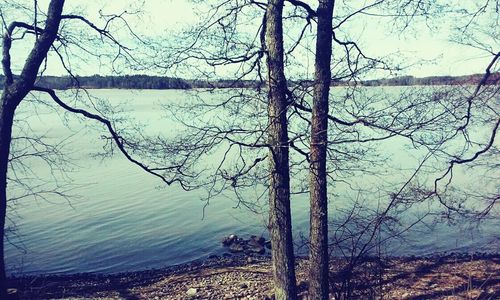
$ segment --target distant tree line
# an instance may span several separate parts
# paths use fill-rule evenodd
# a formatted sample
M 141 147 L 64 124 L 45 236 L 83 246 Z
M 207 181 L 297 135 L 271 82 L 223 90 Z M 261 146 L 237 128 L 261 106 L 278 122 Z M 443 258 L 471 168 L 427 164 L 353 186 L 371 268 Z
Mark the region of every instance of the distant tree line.
M 76 88 L 103 89 L 157 89 L 161 90 L 166 89 L 180 89 L 203 88 L 254 88 L 259 86 L 260 84 L 254 81 L 250 81 L 218 80 L 213 82 L 196 80 L 188 80 L 177 78 L 157 76 L 141 75 L 108 76 L 94 75 L 92 76 L 79 76 L 75 77 L 67 76 L 45 76 L 38 79 L 37 85 L 44 87 L 50 87 L 54 89 L 61 90 Z M 4 76 L 0 74 L 0 84 L 3 86 Z
M 464 85 L 468 84 L 473 85 L 479 84 L 485 74 L 472 74 L 474 75 L 454 76 L 431 76 L 427 77 L 419 78 L 412 76 L 405 76 L 387 79 L 379 79 L 375 80 L 363 81 L 362 84 L 366 86 L 401 86 L 424 85 Z M 500 73 L 497 72 L 490 75 L 487 80 L 485 84 L 490 85 L 494 85 L 499 84 L 500 78 Z M 343 85 L 341 81 L 339 85 Z
M 103 89 L 181 89 L 204 88 L 258 88 L 262 86 L 261 82 L 250 80 L 224 80 L 206 81 L 157 76 L 140 75 L 108 76 L 95 75 L 91 76 L 80 76 L 76 77 L 64 76 L 46 76 L 39 78 L 37 84 L 42 87 L 51 87 L 55 89 L 62 90 L 76 88 Z M 409 76 L 405 76 L 393 78 L 362 81 L 357 83 L 366 86 L 401 86 L 424 85 L 453 85 L 478 84 L 484 74 L 473 74 L 475 75 L 455 76 L 435 76 L 420 78 Z M 485 84 L 499 84 L 500 78 L 500 73 L 493 73 Z M 343 81 L 334 81 L 330 82 L 332 86 L 342 86 L 351 85 L 353 82 Z M 302 81 L 291 81 L 290 84 L 296 84 L 308 86 L 314 83 L 309 80 Z M 0 74 L 0 81 L 3 86 L 4 76 Z
M 56 76 L 45 76 L 38 78 L 37 85 L 44 87 L 51 87 L 55 89 L 62 90 L 76 88 L 81 88 L 104 89 L 110 88 L 127 89 L 185 89 L 190 88 L 190 84 L 183 79 L 166 77 L 141 75 L 108 76 L 92 75 L 94 76 L 77 76 L 79 77 L 64 76 L 60 77 Z M 3 82 L 3 78 L 0 78 Z

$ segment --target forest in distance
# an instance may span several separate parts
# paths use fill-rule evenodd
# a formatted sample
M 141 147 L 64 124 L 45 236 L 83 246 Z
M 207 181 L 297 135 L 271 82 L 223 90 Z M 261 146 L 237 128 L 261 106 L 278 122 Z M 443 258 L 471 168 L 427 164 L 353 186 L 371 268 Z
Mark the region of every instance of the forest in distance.
M 207 88 L 255 88 L 262 87 L 264 83 L 251 80 L 232 80 L 226 79 L 207 81 L 159 76 L 140 75 L 106 76 L 96 75 L 90 76 L 75 76 L 74 78 L 69 76 L 44 76 L 38 79 L 39 86 L 61 90 L 80 88 L 97 89 L 157 89 L 161 90 L 166 89 L 184 89 Z M 484 74 L 472 74 L 474 75 L 454 76 L 432 76 L 419 78 L 412 76 L 404 76 L 385 79 L 363 80 L 356 82 L 340 80 L 332 80 L 331 86 L 345 86 L 356 84 L 363 86 L 391 86 L 438 85 L 477 85 L 481 80 Z M 495 85 L 500 84 L 500 74 L 498 72 L 490 75 L 485 83 L 487 85 Z M 313 85 L 312 80 L 295 81 L 297 80 L 290 80 L 290 85 Z M 0 75 L 0 87 L 4 80 L 3 75 Z

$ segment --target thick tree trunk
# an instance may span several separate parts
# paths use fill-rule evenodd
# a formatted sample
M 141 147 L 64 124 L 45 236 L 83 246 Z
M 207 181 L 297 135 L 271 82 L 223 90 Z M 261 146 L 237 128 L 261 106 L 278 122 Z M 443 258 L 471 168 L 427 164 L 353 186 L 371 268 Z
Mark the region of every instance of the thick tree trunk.
M 275 299 L 279 300 L 286 299 L 296 299 L 296 284 L 292 235 L 290 200 L 289 153 L 288 143 L 286 81 L 284 73 L 284 61 L 282 19 L 283 0 L 270 0 L 267 10 L 266 37 L 269 95 L 269 102 L 268 106 L 269 124 L 268 132 L 270 149 L 269 221 L 272 250 L 273 271 L 275 288 Z
M 329 298 L 328 272 L 328 220 L 326 154 L 328 137 L 327 133 L 328 127 L 328 103 L 331 73 L 330 67 L 332 50 L 332 19 L 334 0 L 320 0 L 317 12 L 318 19 L 316 48 L 315 71 L 315 77 L 312 118 L 310 152 L 310 258 L 309 281 L 309 292 L 311 299 L 320 299 L 325 300 Z
M 13 23 L 8 26 L 3 38 L 3 48 L 2 67 L 6 78 L 3 93 L 1 98 L 0 117 L 0 231 L 2 239 L 0 249 L 0 299 L 7 299 L 7 286 L 5 262 L 4 250 L 5 230 L 5 224 L 7 205 L 7 176 L 10 145 L 12 138 L 12 126 L 16 108 L 31 90 L 37 77 L 40 66 L 46 57 L 49 50 L 57 36 L 61 19 L 64 4 L 65 0 L 51 0 L 47 13 L 47 18 L 43 31 L 36 41 L 24 65 L 21 73 L 18 79 L 14 79 L 11 68 L 10 49 L 12 41 L 12 35 L 16 25 Z
M 4 253 L 4 242 L 5 224 L 7 204 L 7 195 L 6 191 L 7 185 L 7 173 L 9 156 L 14 113 L 14 109 L 8 104 L 6 95 L 4 90 L 4 93 L 1 99 L 2 101 L 0 109 L 0 230 L 2 241 L 0 244 L 0 299 L 7 299 L 7 292 L 6 275 Z

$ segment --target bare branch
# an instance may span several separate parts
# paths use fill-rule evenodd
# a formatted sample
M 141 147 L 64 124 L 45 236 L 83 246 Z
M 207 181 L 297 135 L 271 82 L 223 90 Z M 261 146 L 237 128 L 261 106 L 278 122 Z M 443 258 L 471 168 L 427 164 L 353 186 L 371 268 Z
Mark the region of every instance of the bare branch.
M 44 92 L 50 95 L 53 100 L 59 105 L 65 109 L 73 113 L 79 114 L 87 118 L 95 120 L 105 125 L 112 138 L 122 154 L 126 157 L 129 161 L 138 166 L 146 172 L 155 176 L 159 178 L 168 185 L 177 182 L 185 189 L 187 189 L 187 187 L 182 180 L 178 178 L 168 179 L 156 172 L 154 168 L 150 168 L 132 157 L 127 150 L 124 145 L 124 140 L 114 129 L 110 121 L 100 116 L 91 113 L 85 110 L 71 107 L 65 103 L 56 95 L 55 91 L 50 89 L 34 86 L 32 90 L 37 91 Z

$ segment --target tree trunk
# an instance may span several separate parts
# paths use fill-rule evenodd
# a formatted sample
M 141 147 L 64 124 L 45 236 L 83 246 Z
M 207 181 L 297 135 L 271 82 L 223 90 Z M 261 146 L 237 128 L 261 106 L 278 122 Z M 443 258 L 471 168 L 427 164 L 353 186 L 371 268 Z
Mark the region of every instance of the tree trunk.
M 328 103 L 331 74 L 330 68 L 332 49 L 332 19 L 334 0 L 320 0 L 317 12 L 318 19 L 316 47 L 315 72 L 310 151 L 310 258 L 309 281 L 309 294 L 311 299 L 318 299 L 325 300 L 329 298 L 328 274 L 329 270 L 328 263 L 329 258 L 328 251 L 328 214 L 327 191 L 326 156 L 328 136 Z
M 272 246 L 272 255 L 275 292 L 275 299 L 279 300 L 286 299 L 296 299 L 296 286 L 290 204 L 290 190 L 289 157 L 287 119 L 286 81 L 284 73 L 284 61 L 282 19 L 283 0 L 269 0 L 267 11 L 266 30 L 266 39 L 269 93 L 268 98 L 268 111 L 269 121 L 268 134 L 270 149 L 269 217 L 270 235 Z
M 0 299 L 7 299 L 7 289 L 6 274 L 4 254 L 4 242 L 5 224 L 7 204 L 7 196 L 6 192 L 7 184 L 7 174 L 11 137 L 14 113 L 14 109 L 10 106 L 6 100 L 7 98 L 5 89 L 1 99 L 0 108 L 0 188 L 0 230 L 2 241 L 0 244 Z

